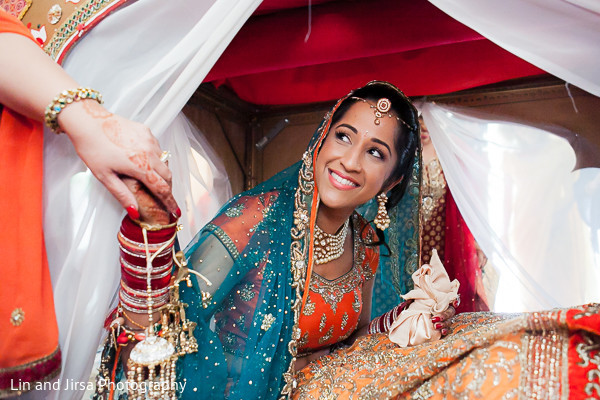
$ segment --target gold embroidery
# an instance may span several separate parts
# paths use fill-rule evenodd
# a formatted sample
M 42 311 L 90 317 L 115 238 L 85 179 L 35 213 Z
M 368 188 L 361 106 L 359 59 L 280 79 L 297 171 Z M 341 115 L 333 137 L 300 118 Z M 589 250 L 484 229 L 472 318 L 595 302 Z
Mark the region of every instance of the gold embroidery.
M 590 364 L 595 364 L 596 368 L 590 369 L 587 373 L 587 378 L 588 382 L 585 385 L 583 391 L 591 398 L 597 398 L 591 396 L 600 396 L 600 342 L 597 336 L 592 335 L 588 333 L 582 333 L 583 342 L 578 344 L 575 349 L 579 359 L 576 365 L 586 368 L 590 366 Z M 593 306 L 588 311 L 594 312 Z M 575 315 L 574 319 L 579 315 Z M 595 352 L 595 356 L 591 354 Z M 593 314 L 587 314 L 591 316 Z
M 25 314 L 22 308 L 15 308 L 11 314 L 10 321 L 13 326 L 20 326 L 24 320 L 24 316 Z
M 225 215 L 230 218 L 239 217 L 243 215 L 243 211 L 247 208 L 245 203 L 239 203 L 231 207 L 226 211 L 225 210 Z
M 357 289 L 355 289 L 354 292 L 354 302 L 352 303 L 352 307 L 355 312 L 360 312 L 362 304 L 360 300 L 359 293 Z
M 289 396 L 296 386 L 295 373 L 295 360 L 297 355 L 298 343 L 301 337 L 301 331 L 299 327 L 299 321 L 302 304 L 301 304 L 304 291 L 304 279 L 306 276 L 306 265 L 305 261 L 309 247 L 308 238 L 308 209 L 306 198 L 312 194 L 314 187 L 311 156 L 309 152 L 305 152 L 303 156 L 303 164 L 300 169 L 299 180 L 299 184 L 295 194 L 294 203 L 294 225 L 291 230 L 291 234 L 292 242 L 290 248 L 290 258 L 292 269 L 293 280 L 292 287 L 295 293 L 295 297 L 292 301 L 292 310 L 294 318 L 294 325 L 292 329 L 292 337 L 288 345 L 288 350 L 292 357 L 287 370 L 283 375 L 285 382 L 284 386 L 281 392 L 282 396 Z
M 0 8 L 3 8 L 5 11 L 21 20 L 22 20 L 24 16 L 31 6 L 33 0 L 22 0 L 21 2 L 17 2 L 8 0 L 2 0 L 0 3 Z
M 555 330 L 548 332 L 544 331 L 533 333 L 528 333 L 523 336 L 522 343 L 521 363 L 522 367 L 520 383 L 519 387 L 523 398 L 538 400 L 550 398 L 563 398 L 567 400 L 568 396 L 560 396 L 562 382 L 561 375 L 564 363 L 568 363 L 567 354 L 565 350 L 568 346 L 568 332 Z
M 323 332 L 321 331 L 325 328 L 326 322 L 326 316 L 327 315 L 323 314 L 320 320 L 319 328 L 319 332 Z
M 342 318 L 341 329 L 344 330 L 347 324 L 349 317 L 347 313 L 345 312 Z
M 297 344 L 298 348 L 302 348 L 308 344 L 309 338 L 308 332 L 305 332 L 302 336 L 297 342 Z
M 16 366 L 4 368 L 0 368 L 0 377 L 5 379 L 9 376 L 28 376 L 33 371 L 47 371 L 38 377 L 39 380 L 32 382 L 29 388 L 24 388 L 15 390 L 8 386 L 5 388 L 0 389 L 0 398 L 4 398 L 18 396 L 34 388 L 36 384 L 42 384 L 53 380 L 61 372 L 60 363 L 60 349 L 58 345 L 52 353 L 39 359 L 23 364 Z M 50 367 L 54 364 L 54 368 Z
M 352 335 L 356 329 L 358 325 L 358 320 L 356 325 L 351 329 L 350 329 L 343 335 L 338 338 L 338 342 L 342 342 Z
M 330 305 L 335 315 L 339 303 L 343 298 L 346 293 L 349 293 L 359 287 L 363 279 L 362 268 L 361 269 L 365 256 L 365 249 L 364 245 L 360 239 L 360 233 L 358 224 L 356 222 L 356 216 L 353 220 L 354 263 L 352 269 L 347 273 L 337 279 L 331 280 L 326 279 L 315 273 L 312 274 L 310 290 L 320 295 L 326 303 Z
M 511 371 L 518 366 L 520 347 L 518 341 L 497 341 L 498 350 L 495 354 L 501 353 L 500 359 L 494 359 L 485 347 L 493 337 L 499 338 L 503 335 L 525 327 L 524 320 L 510 315 L 495 315 L 488 313 L 471 313 L 456 316 L 453 328 L 458 331 L 456 335 L 451 334 L 441 341 L 436 341 L 409 348 L 400 348 L 392 342 L 383 334 L 368 335 L 358 339 L 353 346 L 332 356 L 323 357 L 316 363 L 311 364 L 298 373 L 299 384 L 295 398 L 304 399 L 314 399 L 333 394 L 352 393 L 355 398 L 392 398 L 413 388 L 425 381 L 432 380 L 431 385 L 422 386 L 412 398 L 424 399 L 432 397 L 436 391 L 453 398 L 464 398 L 467 391 L 477 397 L 485 376 L 491 376 L 495 384 L 502 385 L 515 378 Z M 455 362 L 453 379 L 447 376 L 445 368 Z M 362 388 L 357 383 L 364 379 L 371 382 Z M 472 374 L 473 370 L 482 371 L 482 374 Z
M 307 316 L 308 316 L 312 315 L 315 310 L 316 306 L 317 305 L 313 302 L 311 302 L 310 295 L 310 293 L 308 297 L 302 313 Z
M 445 339 L 403 349 L 396 346 L 383 334 L 368 335 L 357 340 L 351 348 L 324 357 L 302 370 L 298 375 L 299 384 L 296 399 L 313 399 L 350 393 L 356 398 L 394 398 L 403 393 L 403 398 L 428 399 L 433 397 L 454 398 L 489 398 L 496 387 L 506 388 L 501 399 L 569 399 L 569 378 L 569 332 L 562 323 L 565 313 L 559 310 L 521 315 L 478 313 L 462 314 L 454 317 L 451 333 Z M 578 391 L 594 399 L 600 393 L 600 359 L 598 335 L 582 332 L 583 340 L 576 349 L 577 355 L 572 362 L 584 367 L 594 366 Z M 368 385 L 356 384 L 368 381 Z
M 65 19 L 63 23 L 55 30 L 52 36 L 43 48 L 56 62 L 61 63 L 65 50 L 73 40 L 82 35 L 98 17 L 112 8 L 118 6 L 123 0 L 89 0 L 82 3 L 74 9 L 73 13 Z
M 246 282 L 241 290 L 238 291 L 240 299 L 247 302 L 252 300 L 255 296 L 254 287 L 256 286 L 252 283 L 248 282 Z
M 573 315 L 573 319 L 576 320 L 587 317 L 594 316 L 600 313 L 600 304 L 596 304 L 594 303 L 580 308 L 581 312 L 577 314 Z
M 424 222 L 429 221 L 437 204 L 444 202 L 444 198 L 446 191 L 446 183 L 441 166 L 438 159 L 434 159 L 424 166 L 423 172 L 422 195 L 422 214 Z
M 320 338 L 319 339 L 319 343 L 321 344 L 326 342 L 330 340 L 333 334 L 334 327 L 332 326 L 331 326 L 325 335 Z
M 232 258 L 236 259 L 240 257 L 240 253 L 239 253 L 235 244 L 231 239 L 219 226 L 209 223 L 202 229 L 208 232 L 213 233 L 223 244 L 226 248 L 231 254 Z
M 261 325 L 261 329 L 267 331 L 271 326 L 275 320 L 275 317 L 270 313 L 265 315 L 264 314 L 263 320 Z

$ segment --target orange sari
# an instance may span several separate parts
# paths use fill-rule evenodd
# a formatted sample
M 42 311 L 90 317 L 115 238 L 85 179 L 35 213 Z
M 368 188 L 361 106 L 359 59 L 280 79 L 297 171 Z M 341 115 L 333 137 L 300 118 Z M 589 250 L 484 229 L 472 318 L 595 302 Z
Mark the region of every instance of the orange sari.
M 0 118 L 0 183 L 3 195 L 0 201 L 0 243 L 2 287 L 0 291 L 0 397 L 18 395 L 22 391 L 35 389 L 35 382 L 50 380 L 60 372 L 60 351 L 58 345 L 58 330 L 55 316 L 51 282 L 47 263 L 42 224 L 43 125 L 4 107 Z M 0 9 L 0 33 L 15 33 L 34 39 L 21 22 Z
M 390 341 L 385 334 L 368 335 L 357 340 L 353 346 L 324 357 L 310 364 L 297 374 L 298 387 L 292 396 L 296 399 L 412 399 L 469 399 L 473 398 L 494 399 L 592 399 L 600 397 L 600 304 L 591 304 L 575 308 L 523 314 L 496 314 L 485 312 L 459 314 L 454 319 L 450 333 L 445 339 L 402 349 Z

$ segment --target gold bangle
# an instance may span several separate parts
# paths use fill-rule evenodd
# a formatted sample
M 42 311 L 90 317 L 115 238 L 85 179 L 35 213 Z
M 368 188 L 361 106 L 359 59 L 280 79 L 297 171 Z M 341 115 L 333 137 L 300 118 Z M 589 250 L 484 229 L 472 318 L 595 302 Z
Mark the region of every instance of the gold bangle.
M 66 90 L 58 94 L 46 108 L 45 113 L 45 123 L 51 130 L 57 134 L 62 133 L 57 119 L 60 112 L 68 105 L 76 101 L 87 99 L 91 99 L 96 100 L 99 104 L 103 104 L 102 97 L 98 91 L 88 88 L 81 88 Z

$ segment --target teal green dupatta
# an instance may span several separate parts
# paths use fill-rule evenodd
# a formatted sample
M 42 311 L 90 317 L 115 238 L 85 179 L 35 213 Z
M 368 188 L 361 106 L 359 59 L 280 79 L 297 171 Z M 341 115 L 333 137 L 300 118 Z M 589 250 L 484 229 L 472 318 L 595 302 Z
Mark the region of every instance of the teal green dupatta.
M 198 324 L 195 333 L 199 349 L 197 353 L 184 356 L 179 362 L 178 379 L 184 388 L 181 398 L 224 399 L 273 399 L 290 393 L 294 386 L 294 363 L 300 334 L 298 319 L 302 308 L 304 291 L 312 272 L 312 252 L 311 233 L 315 223 L 318 200 L 318 192 L 313 180 L 313 165 L 322 142 L 328 133 L 332 115 L 342 102 L 344 97 L 333 108 L 314 135 L 302 160 L 264 183 L 231 199 L 211 222 L 194 238 L 185 251 L 189 267 L 207 277 L 212 286 L 194 279 L 191 288 L 181 283 L 181 300 L 188 304 L 187 317 Z M 398 258 L 382 257 L 381 288 L 376 290 L 374 301 L 379 309 L 390 308 L 400 303 L 398 290 L 406 291 L 408 272 L 416 269 L 418 254 L 418 230 L 413 217 L 406 217 L 410 207 L 415 212 L 414 201 L 404 199 L 392 221 L 399 227 L 398 233 L 388 234 L 388 242 Z M 418 198 L 418 169 L 415 169 L 415 183 L 408 186 L 412 196 Z M 370 84 L 385 85 L 403 95 L 392 85 L 379 82 Z M 209 300 L 202 301 L 202 292 L 211 296 Z M 390 292 L 395 296 L 389 301 Z

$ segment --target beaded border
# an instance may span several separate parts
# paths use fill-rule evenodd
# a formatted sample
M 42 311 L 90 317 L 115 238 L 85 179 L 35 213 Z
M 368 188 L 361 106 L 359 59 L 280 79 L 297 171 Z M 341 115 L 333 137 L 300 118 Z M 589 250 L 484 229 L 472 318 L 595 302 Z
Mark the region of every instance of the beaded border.
M 44 49 L 57 63 L 61 64 L 67 52 L 76 42 L 81 37 L 98 23 L 107 15 L 128 0 L 90 0 L 80 5 L 53 35 L 52 37 L 44 47 Z
M 17 366 L 0 369 L 0 382 L 11 382 L 11 380 L 18 381 L 29 382 L 29 390 L 14 390 L 9 387 L 0 387 L 0 398 L 15 396 L 19 396 L 24 393 L 33 390 L 38 382 L 45 382 L 50 381 L 56 377 L 61 371 L 61 355 L 60 348 L 57 346 L 50 354 L 39 359 Z
M 6 5 L 9 7 L 11 6 L 5 2 L 0 2 L 0 8 L 4 9 L 9 14 L 14 16 L 20 20 L 22 20 L 24 16 L 27 12 L 31 6 L 33 0 L 23 0 L 24 5 L 22 9 L 18 11 L 19 13 L 18 15 L 14 14 L 11 10 L 3 6 Z

